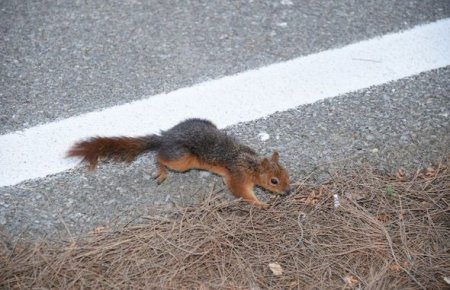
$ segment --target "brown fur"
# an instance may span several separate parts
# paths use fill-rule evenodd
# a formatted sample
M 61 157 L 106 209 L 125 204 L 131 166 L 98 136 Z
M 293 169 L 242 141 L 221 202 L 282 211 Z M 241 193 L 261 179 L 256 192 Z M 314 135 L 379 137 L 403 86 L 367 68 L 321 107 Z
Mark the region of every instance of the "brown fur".
M 83 161 L 89 163 L 89 168 L 94 170 L 100 158 L 130 162 L 143 152 L 153 150 L 157 151 L 156 161 L 158 169 L 156 176 L 157 183 L 162 183 L 168 176 L 168 169 L 182 172 L 192 169 L 206 170 L 221 176 L 229 189 L 236 197 L 240 197 L 252 205 L 266 209 L 268 205 L 258 200 L 253 190 L 255 184 L 275 193 L 281 194 L 289 192 L 289 177 L 287 172 L 279 163 L 279 154 L 275 151 L 270 158 L 261 157 L 250 148 L 239 143 L 233 138 L 218 129 L 209 121 L 196 119 L 189 119 L 162 133 L 161 135 L 152 135 L 141 137 L 96 137 L 77 143 L 68 151 L 67 156 L 74 157 L 81 157 Z
M 89 167 L 92 171 L 96 167 L 99 158 L 112 158 L 118 161 L 125 161 L 130 162 L 136 158 L 141 152 L 142 142 L 139 138 L 119 137 L 108 138 L 102 137 L 96 137 L 89 140 L 80 142 L 74 145 L 67 153 L 67 157 L 81 156 L 85 162 L 89 163 Z

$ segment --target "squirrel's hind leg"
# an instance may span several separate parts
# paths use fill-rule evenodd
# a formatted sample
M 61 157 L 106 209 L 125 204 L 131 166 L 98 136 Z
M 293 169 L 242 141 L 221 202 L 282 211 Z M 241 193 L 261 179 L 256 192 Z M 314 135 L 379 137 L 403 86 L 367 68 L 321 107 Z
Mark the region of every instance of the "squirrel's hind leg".
M 154 177 L 158 184 L 160 184 L 163 182 L 164 182 L 168 175 L 168 172 L 167 167 L 158 160 L 156 163 L 157 165 L 157 172 Z
M 168 168 L 176 171 L 183 172 L 195 168 L 199 168 L 199 163 L 197 158 L 191 154 L 187 153 L 180 156 L 173 160 L 169 160 L 159 155 L 156 156 L 158 171 L 156 175 L 156 179 L 158 183 L 162 183 L 167 177 L 168 173 Z

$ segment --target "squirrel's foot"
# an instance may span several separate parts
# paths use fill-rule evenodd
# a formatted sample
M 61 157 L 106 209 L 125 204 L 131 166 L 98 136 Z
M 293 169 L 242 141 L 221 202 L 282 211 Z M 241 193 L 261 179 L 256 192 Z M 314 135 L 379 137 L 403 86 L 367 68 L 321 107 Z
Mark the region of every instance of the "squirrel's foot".
M 168 175 L 167 171 L 165 170 L 158 170 L 158 171 L 154 176 L 154 178 L 157 182 L 159 184 L 163 183 L 166 179 Z
M 261 202 L 253 205 L 261 209 L 267 209 L 271 206 L 270 205 L 266 203 Z
M 155 178 L 158 184 L 160 184 L 164 182 L 167 177 L 167 175 L 165 176 L 161 175 Z
M 258 208 L 261 209 L 267 209 L 271 206 L 269 204 L 262 202 L 256 199 L 257 200 L 246 200 L 247 202 L 253 206 Z

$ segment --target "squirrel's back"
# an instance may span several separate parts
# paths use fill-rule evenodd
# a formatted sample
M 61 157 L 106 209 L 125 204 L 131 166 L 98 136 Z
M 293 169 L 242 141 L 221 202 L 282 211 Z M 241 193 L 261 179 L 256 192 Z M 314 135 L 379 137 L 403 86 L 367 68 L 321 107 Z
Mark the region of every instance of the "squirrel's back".
M 176 159 L 187 153 L 193 154 L 202 161 L 207 163 L 218 164 L 227 167 L 235 165 L 238 156 L 242 154 L 257 155 L 256 152 L 247 146 L 241 144 L 232 137 L 228 135 L 223 131 L 219 130 L 214 124 L 207 120 L 199 119 L 189 119 L 182 122 L 170 129 L 161 133 L 162 140 L 162 145 L 159 150 L 159 154 L 164 158 L 169 159 Z

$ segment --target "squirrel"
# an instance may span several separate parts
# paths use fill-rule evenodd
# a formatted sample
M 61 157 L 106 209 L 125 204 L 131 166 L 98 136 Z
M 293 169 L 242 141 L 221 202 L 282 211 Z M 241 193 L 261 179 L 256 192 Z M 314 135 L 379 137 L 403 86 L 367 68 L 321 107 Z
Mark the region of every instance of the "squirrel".
M 233 195 L 241 198 L 253 206 L 265 209 L 270 205 L 258 200 L 253 190 L 255 185 L 260 186 L 275 194 L 287 194 L 291 191 L 288 172 L 279 162 L 279 153 L 275 151 L 270 158 L 260 156 L 253 149 L 240 143 L 234 138 L 217 128 L 211 121 L 193 118 L 185 120 L 166 131 L 162 131 L 159 135 L 155 134 L 139 137 L 94 137 L 74 144 L 67 153 L 67 157 L 81 157 L 83 162 L 89 163 L 89 170 L 94 170 L 100 158 L 131 162 L 139 155 L 148 151 L 156 151 L 157 174 L 154 176 L 159 185 L 168 177 L 168 169 L 183 172 L 192 169 L 206 170 L 222 177 L 225 184 Z

